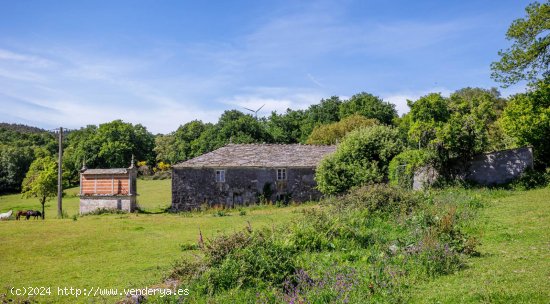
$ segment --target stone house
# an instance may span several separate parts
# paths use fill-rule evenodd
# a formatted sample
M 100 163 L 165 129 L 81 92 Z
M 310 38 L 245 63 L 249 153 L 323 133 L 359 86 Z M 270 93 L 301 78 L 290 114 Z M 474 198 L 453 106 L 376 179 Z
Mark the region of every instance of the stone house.
M 214 206 L 232 207 L 257 203 L 262 199 L 273 201 L 279 200 L 300 202 L 319 199 L 322 195 L 316 188 L 316 183 L 314 179 L 315 171 L 319 163 L 326 155 L 335 151 L 336 146 L 326 146 L 291 144 L 286 145 L 276 144 L 230 144 L 221 148 L 203 155 L 174 165 L 172 170 L 172 211 L 178 211 L 198 209 L 202 204 Z
M 89 169 L 84 165 L 80 173 L 80 214 L 85 214 L 98 209 L 114 209 L 132 212 L 136 209 L 137 183 L 136 185 L 137 171 L 132 158 L 132 163 L 129 168 L 97 169 Z

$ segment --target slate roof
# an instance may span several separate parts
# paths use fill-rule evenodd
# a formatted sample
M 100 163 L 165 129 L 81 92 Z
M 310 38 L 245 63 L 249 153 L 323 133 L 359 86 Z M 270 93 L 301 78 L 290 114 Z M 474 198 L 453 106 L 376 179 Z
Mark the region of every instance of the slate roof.
M 232 167 L 316 167 L 324 156 L 335 151 L 336 146 L 307 145 L 295 144 L 281 145 L 283 144 L 230 144 L 223 147 L 195 158 L 179 163 L 173 166 L 175 168 L 200 168 L 207 167 L 211 168 Z
M 115 168 L 111 169 L 87 169 L 81 173 L 84 174 L 92 174 L 96 175 L 111 174 L 124 174 L 128 173 L 128 169 L 126 168 Z

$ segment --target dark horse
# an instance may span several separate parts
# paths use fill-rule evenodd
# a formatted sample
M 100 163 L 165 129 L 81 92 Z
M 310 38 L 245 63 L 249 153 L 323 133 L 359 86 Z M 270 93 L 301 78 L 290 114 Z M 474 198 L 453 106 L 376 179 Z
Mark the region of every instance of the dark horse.
M 41 218 L 42 214 L 40 211 L 28 210 L 25 211 L 21 210 L 17 212 L 16 216 L 16 220 L 18 220 L 22 217 L 20 216 L 25 216 L 27 221 L 28 220 L 29 220 L 32 215 L 36 220 L 40 215 Z
M 27 210 L 27 214 L 26 216 L 27 220 L 32 216 L 35 218 L 33 219 L 37 219 L 42 216 L 42 213 L 40 211 L 34 210 L 29 210 L 28 212 Z

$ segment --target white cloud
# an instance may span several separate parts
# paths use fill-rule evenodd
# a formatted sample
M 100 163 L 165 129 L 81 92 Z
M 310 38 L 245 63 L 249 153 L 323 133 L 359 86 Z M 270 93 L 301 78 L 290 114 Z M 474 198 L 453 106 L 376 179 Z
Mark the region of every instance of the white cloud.
M 32 66 L 33 67 L 39 67 L 43 68 L 46 67 L 50 67 L 55 64 L 53 62 L 47 59 L 32 55 L 17 53 L 4 49 L 0 49 L 0 61 L 17 62 L 24 63 Z
M 265 105 L 258 114 L 258 116 L 265 116 L 274 111 L 278 113 L 283 113 L 289 108 L 294 110 L 305 109 L 311 105 L 319 102 L 323 97 L 320 93 L 302 89 L 296 91 L 279 88 L 267 88 L 248 89 L 250 91 L 255 91 L 240 95 L 236 95 L 231 98 L 221 100 L 222 103 L 241 111 L 249 112 L 243 108 L 247 108 L 255 110 Z
M 227 41 L 182 43 L 167 41 L 150 43 L 136 54 L 116 55 L 107 53 L 98 46 L 76 45 L 61 47 L 55 45 L 33 46 L 32 50 L 16 51 L 0 45 L 0 91 L 12 98 L 1 101 L 0 118 L 24 117 L 39 125 L 63 125 L 74 128 L 88 124 L 96 124 L 120 118 L 133 123 L 142 123 L 154 132 L 171 132 L 181 124 L 194 119 L 215 122 L 223 110 L 234 108 L 243 111 L 242 107 L 256 109 L 265 104 L 259 114 L 266 115 L 272 111 L 283 112 L 288 108 L 303 109 L 331 95 L 340 95 L 338 90 L 349 92 L 349 88 L 333 88 L 335 75 L 354 76 L 345 72 L 356 69 L 359 64 L 340 67 L 331 56 L 361 56 L 393 58 L 400 54 L 442 43 L 454 34 L 470 29 L 474 26 L 470 19 L 440 22 L 376 22 L 366 19 L 350 22 L 345 15 L 345 5 L 326 6 L 317 3 L 309 5 L 300 5 L 297 12 L 269 16 L 250 32 Z M 407 112 L 406 99 L 415 99 L 435 90 L 410 90 L 381 94 L 385 100 L 395 103 L 400 114 Z M 361 77 L 371 71 L 361 71 Z M 447 94 L 448 90 L 434 89 Z M 52 109 L 46 113 L 41 107 Z M 332 74 L 334 69 L 341 72 Z

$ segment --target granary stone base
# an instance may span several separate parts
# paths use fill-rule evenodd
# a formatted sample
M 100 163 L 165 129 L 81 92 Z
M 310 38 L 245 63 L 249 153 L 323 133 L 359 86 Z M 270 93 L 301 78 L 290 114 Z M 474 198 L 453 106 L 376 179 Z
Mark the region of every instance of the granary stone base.
M 132 212 L 136 210 L 136 196 L 87 196 L 80 198 L 80 214 L 84 214 L 89 213 L 95 210 L 104 208 L 105 209 L 124 210 L 122 211 Z

